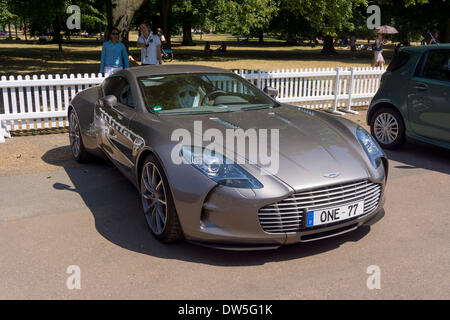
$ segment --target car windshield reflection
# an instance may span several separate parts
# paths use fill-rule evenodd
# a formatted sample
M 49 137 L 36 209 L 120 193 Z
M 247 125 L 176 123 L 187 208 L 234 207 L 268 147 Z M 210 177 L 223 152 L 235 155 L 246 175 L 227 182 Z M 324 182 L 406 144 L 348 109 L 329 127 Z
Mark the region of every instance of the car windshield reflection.
M 148 110 L 163 115 L 209 113 L 216 113 L 249 110 L 274 107 L 275 103 L 269 98 L 253 87 L 248 82 L 233 74 L 218 74 L 210 73 L 202 74 L 199 73 L 195 74 L 178 74 L 159 76 L 142 77 L 138 79 L 143 96 Z

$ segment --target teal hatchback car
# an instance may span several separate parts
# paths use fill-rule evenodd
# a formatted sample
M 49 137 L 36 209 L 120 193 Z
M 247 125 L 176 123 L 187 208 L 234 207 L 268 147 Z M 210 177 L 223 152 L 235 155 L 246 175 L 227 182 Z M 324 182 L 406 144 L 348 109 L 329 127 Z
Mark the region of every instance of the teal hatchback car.
M 367 122 L 371 129 L 371 133 L 376 139 L 380 146 L 386 149 L 394 149 L 400 147 L 406 138 L 417 140 L 437 146 L 450 149 L 450 45 L 429 45 L 427 46 L 407 47 L 400 50 L 388 67 L 382 77 L 380 87 L 370 105 L 367 114 Z

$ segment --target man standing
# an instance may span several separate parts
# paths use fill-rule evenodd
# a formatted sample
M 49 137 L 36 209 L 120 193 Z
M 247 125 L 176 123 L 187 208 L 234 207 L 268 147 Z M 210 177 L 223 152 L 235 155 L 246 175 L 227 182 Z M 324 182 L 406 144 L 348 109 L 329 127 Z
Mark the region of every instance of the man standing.
M 152 65 L 161 64 L 161 43 L 160 39 L 158 35 L 150 32 L 148 25 L 144 23 L 142 23 L 139 28 L 141 32 L 141 34 L 137 42 L 137 47 L 141 48 L 141 65 Z
M 128 55 L 125 46 L 119 40 L 119 31 L 117 28 L 113 28 L 110 34 L 111 36 L 111 40 L 104 42 L 102 50 L 100 72 L 108 76 L 115 72 L 123 69 L 129 68 L 129 64 Z

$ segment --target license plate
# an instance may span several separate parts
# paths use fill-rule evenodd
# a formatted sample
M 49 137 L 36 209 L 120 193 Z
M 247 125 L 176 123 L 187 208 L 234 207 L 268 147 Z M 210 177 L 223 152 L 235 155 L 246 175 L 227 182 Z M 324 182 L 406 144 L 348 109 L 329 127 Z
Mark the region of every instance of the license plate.
M 361 201 L 345 205 L 328 208 L 317 210 L 312 210 L 307 212 L 307 227 L 317 226 L 332 223 L 338 222 L 350 219 L 363 214 L 364 212 L 364 202 L 362 199 Z

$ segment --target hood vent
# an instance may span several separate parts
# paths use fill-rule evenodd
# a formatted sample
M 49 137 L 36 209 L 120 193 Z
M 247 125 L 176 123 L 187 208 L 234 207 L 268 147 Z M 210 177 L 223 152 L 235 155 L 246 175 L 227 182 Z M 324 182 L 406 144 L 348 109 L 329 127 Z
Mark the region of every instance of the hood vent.
M 209 119 L 218 123 L 228 128 L 233 129 L 239 129 L 239 127 L 231 123 L 216 117 L 211 117 Z
M 274 117 L 288 124 L 291 124 L 291 121 L 284 117 L 274 112 L 271 112 L 267 114 L 269 114 L 269 115 Z

